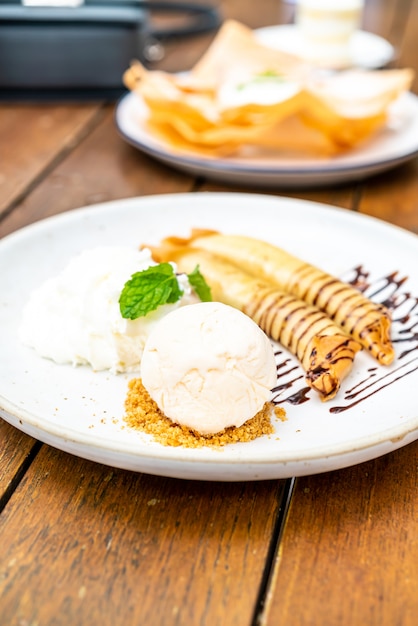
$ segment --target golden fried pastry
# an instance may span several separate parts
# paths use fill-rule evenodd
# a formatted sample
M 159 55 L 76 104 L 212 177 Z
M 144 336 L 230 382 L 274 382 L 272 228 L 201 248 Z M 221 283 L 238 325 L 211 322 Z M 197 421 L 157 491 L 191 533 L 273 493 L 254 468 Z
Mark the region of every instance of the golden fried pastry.
M 146 124 L 151 132 L 177 149 L 200 152 L 212 155 L 227 155 L 249 146 L 288 152 L 305 153 L 328 156 L 350 149 L 373 134 L 387 122 L 390 104 L 402 93 L 409 89 L 413 78 L 413 71 L 409 69 L 380 71 L 354 70 L 326 75 L 320 74 L 298 58 L 263 45 L 249 28 L 230 19 L 223 25 L 208 50 L 189 73 L 176 75 L 160 71 L 149 71 L 137 61 L 124 73 L 124 84 L 131 90 L 138 93 L 148 110 Z

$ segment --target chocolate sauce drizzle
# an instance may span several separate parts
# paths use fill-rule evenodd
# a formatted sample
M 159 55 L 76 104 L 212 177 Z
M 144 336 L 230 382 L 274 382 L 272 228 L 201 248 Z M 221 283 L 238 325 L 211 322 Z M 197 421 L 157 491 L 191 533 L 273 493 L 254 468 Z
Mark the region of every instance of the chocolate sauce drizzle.
M 384 389 L 418 370 L 418 297 L 403 289 L 409 277 L 400 275 L 397 270 L 386 276 L 373 280 L 363 266 L 359 265 L 349 272 L 343 280 L 357 289 L 370 299 L 385 306 L 392 314 L 392 341 L 395 347 L 398 346 L 395 362 L 390 366 L 372 366 L 367 369 L 363 378 L 348 389 L 340 390 L 342 404 L 328 408 L 330 413 L 337 414 L 352 408 Z M 286 404 L 299 405 L 309 401 L 316 393 L 305 384 L 305 374 L 299 365 L 281 349 L 275 351 L 278 380 L 273 390 L 273 403 L 278 404 Z

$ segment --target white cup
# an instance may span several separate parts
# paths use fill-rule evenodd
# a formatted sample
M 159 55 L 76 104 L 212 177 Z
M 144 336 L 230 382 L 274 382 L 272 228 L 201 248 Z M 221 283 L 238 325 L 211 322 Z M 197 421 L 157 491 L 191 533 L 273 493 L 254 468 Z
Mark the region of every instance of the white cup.
M 297 0 L 296 23 L 301 36 L 303 48 L 303 55 L 308 61 L 324 67 L 337 68 L 347 67 L 351 65 L 351 54 L 350 49 L 353 35 L 361 24 L 364 4 L 364 0 Z

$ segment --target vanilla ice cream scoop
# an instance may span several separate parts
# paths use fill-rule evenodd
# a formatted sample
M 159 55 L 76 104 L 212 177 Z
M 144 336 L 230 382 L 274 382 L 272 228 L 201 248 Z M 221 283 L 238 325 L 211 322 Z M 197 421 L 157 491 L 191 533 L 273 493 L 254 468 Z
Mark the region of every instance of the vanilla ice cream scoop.
M 240 426 L 259 412 L 271 397 L 271 390 L 276 383 L 277 377 L 274 353 L 270 341 L 261 329 L 245 314 L 229 306 L 216 302 L 204 302 L 185 306 L 170 313 L 162 319 L 149 335 L 145 345 L 141 363 L 141 373 L 143 385 L 163 413 L 176 423 L 186 426 L 202 434 L 214 434 L 232 426 Z

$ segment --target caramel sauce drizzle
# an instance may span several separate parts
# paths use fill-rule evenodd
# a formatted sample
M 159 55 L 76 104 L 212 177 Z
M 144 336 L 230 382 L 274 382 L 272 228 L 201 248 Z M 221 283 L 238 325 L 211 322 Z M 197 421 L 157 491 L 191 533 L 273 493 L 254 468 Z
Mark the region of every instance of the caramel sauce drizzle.
M 368 272 L 360 265 L 353 269 L 344 281 L 371 299 L 375 306 L 385 308 L 390 312 L 392 319 L 392 343 L 400 347 L 394 364 L 390 366 L 374 366 L 367 369 L 364 377 L 349 389 L 344 390 L 341 405 L 328 408 L 329 412 L 337 414 L 352 408 L 384 389 L 418 370 L 418 297 L 403 289 L 408 277 L 399 275 L 397 270 L 386 276 L 371 281 Z M 273 403 L 278 404 L 288 403 L 296 406 L 309 401 L 312 395 L 312 390 L 304 384 L 305 379 L 299 365 L 294 365 L 292 359 L 286 356 L 281 350 L 276 350 L 276 357 L 278 380 L 273 390 Z

